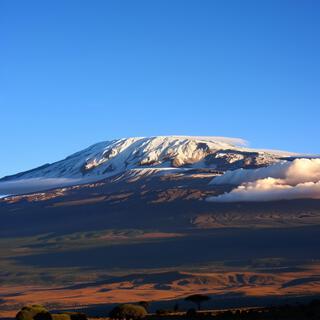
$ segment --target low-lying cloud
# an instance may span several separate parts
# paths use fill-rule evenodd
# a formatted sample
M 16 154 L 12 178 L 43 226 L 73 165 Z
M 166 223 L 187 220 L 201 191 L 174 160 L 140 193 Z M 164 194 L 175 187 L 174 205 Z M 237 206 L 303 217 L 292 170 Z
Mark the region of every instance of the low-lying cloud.
M 28 179 L 24 179 L 12 181 L 8 181 L 0 182 L 0 195 L 15 195 L 28 193 L 47 190 L 59 187 L 68 186 L 83 183 L 83 179 L 59 178 L 32 178 Z
M 320 159 L 297 159 L 291 162 L 282 162 L 265 168 L 255 169 L 241 169 L 227 172 L 223 175 L 212 180 L 211 184 L 233 184 L 238 186 L 230 192 L 214 197 L 209 197 L 207 201 L 222 202 L 257 201 L 287 200 L 292 199 L 303 199 L 307 198 L 316 199 L 320 199 Z

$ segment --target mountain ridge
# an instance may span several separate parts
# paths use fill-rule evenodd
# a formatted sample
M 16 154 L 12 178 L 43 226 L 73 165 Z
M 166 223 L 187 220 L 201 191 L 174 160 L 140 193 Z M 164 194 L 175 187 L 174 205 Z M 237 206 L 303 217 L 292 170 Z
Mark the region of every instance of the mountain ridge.
M 97 181 L 124 173 L 131 170 L 135 170 L 135 175 L 139 174 L 139 169 L 143 174 L 148 170 L 154 174 L 166 174 L 176 170 L 182 172 L 192 169 L 202 170 L 207 169 L 218 170 L 224 172 L 228 170 L 235 170 L 241 168 L 256 168 L 273 164 L 285 159 L 287 160 L 298 155 L 288 152 L 253 149 L 243 146 L 246 144 L 245 140 L 237 138 L 186 136 L 155 136 L 151 137 L 138 137 L 118 139 L 96 143 L 67 157 L 62 160 L 13 175 L 4 177 L 0 181 L 0 193 L 7 194 L 26 192 L 25 189 L 14 192 L 15 184 L 26 182 L 33 184 L 32 191 L 39 191 L 47 189 Z M 8 190 L 1 187 L 4 183 L 8 183 Z

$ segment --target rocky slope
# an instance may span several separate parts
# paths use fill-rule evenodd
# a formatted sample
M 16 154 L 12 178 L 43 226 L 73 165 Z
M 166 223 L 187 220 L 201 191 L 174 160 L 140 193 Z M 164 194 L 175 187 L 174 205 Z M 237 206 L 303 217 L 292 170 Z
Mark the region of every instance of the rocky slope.
M 309 197 L 290 200 L 243 202 L 206 201 L 230 194 L 253 191 L 260 194 L 278 189 L 293 191 L 305 184 L 309 188 L 318 188 L 320 160 L 302 159 L 287 153 L 251 149 L 238 145 L 241 141 L 222 138 L 194 137 L 154 137 L 124 139 L 96 144 L 61 161 L 2 179 L 0 183 L 0 194 L 15 194 L 0 199 L 0 282 L 4 285 L 1 291 L 0 311 L 17 309 L 17 305 L 29 301 L 55 303 L 68 305 L 89 303 L 93 304 L 152 299 L 171 299 L 205 290 L 216 297 L 222 292 L 237 296 L 267 296 L 279 293 L 293 295 L 319 294 L 319 262 L 320 198 Z M 162 279 L 163 274 L 176 275 L 174 279 Z M 271 182 L 271 187 L 266 188 L 264 182 Z M 145 284 L 142 274 L 149 278 Z
M 244 142 L 239 139 L 216 137 L 165 136 L 145 138 L 128 138 L 98 143 L 72 155 L 63 160 L 51 164 L 47 164 L 29 171 L 20 173 L 0 179 L 0 194 L 19 194 L 65 186 L 97 181 L 105 178 L 118 176 L 122 178 L 150 174 L 166 174 L 174 172 L 187 173 L 192 169 L 203 170 L 215 170 L 221 173 L 228 170 L 233 170 L 241 168 L 256 168 L 271 165 L 291 156 L 291 153 L 250 149 L 239 145 Z

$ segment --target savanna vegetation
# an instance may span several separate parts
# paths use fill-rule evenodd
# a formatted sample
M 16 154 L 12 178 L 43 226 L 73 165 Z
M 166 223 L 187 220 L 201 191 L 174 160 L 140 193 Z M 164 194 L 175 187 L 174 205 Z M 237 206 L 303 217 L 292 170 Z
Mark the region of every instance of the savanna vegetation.
M 117 319 L 121 320 L 125 319 L 127 320 L 131 319 L 136 320 L 141 319 L 146 317 L 147 313 L 147 312 L 144 306 L 140 304 L 141 305 L 127 304 L 123 304 L 118 306 L 117 306 L 110 312 L 109 317 L 116 320 Z
M 87 316 L 83 313 L 76 312 L 54 313 L 50 313 L 44 306 L 40 305 L 29 305 L 24 307 L 18 312 L 16 316 L 16 320 L 87 320 Z
M 206 310 L 198 311 L 194 308 L 186 310 L 178 310 L 176 304 L 172 310 L 158 310 L 154 313 L 148 313 L 145 307 L 149 307 L 149 303 L 144 301 L 137 304 L 122 304 L 115 307 L 109 312 L 105 312 L 99 319 L 121 320 L 192 320 L 258 320 L 320 320 L 320 300 L 315 300 L 307 304 L 282 305 L 278 306 L 253 308 L 247 308 L 224 310 Z M 49 312 L 46 308 L 40 305 L 30 305 L 22 308 L 16 315 L 16 320 L 87 320 L 96 318 L 88 318 L 84 313 L 74 312 L 53 313 Z M 209 297 L 204 296 L 195 298 L 194 295 L 185 300 L 197 304 L 200 302 L 207 301 Z
M 202 303 L 204 303 L 206 301 L 210 300 L 210 297 L 206 295 L 198 294 L 193 294 L 195 295 L 191 295 L 185 298 L 186 301 L 190 301 L 196 305 L 199 311 L 200 311 Z

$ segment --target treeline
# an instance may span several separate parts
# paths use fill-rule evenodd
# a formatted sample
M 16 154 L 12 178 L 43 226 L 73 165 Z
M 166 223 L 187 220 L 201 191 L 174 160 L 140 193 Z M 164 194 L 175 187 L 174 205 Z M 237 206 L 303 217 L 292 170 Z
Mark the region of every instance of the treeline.
M 165 318 L 167 320 L 185 320 L 183 319 L 192 320 L 192 319 L 199 320 L 271 320 L 320 320 L 320 300 L 316 300 L 306 304 L 285 305 L 257 308 L 248 308 L 217 311 L 196 311 L 196 309 L 190 309 L 183 313 L 177 313 L 173 311 L 159 314 L 159 312 L 154 316 L 149 317 L 149 320 L 160 320 Z

